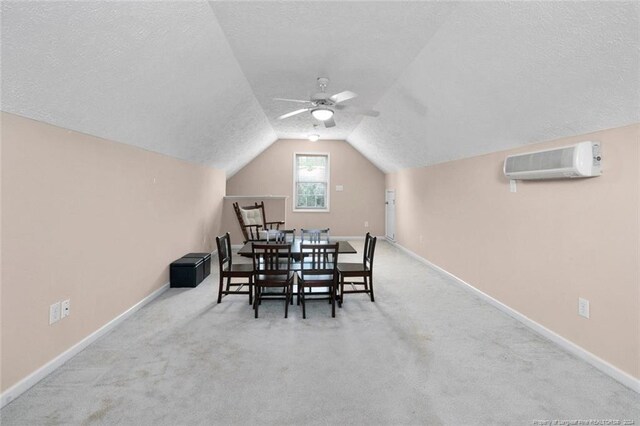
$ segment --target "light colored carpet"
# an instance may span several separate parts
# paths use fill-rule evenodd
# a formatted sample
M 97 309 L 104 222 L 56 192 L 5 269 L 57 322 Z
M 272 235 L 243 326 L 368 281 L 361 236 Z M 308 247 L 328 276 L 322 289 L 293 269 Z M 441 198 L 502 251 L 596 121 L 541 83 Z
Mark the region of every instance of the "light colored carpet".
M 462 425 L 533 424 L 537 420 L 631 420 L 640 425 L 640 396 L 544 339 L 424 265 L 385 242 L 379 242 L 375 265 L 376 303 L 371 303 L 365 294 L 350 295 L 334 320 L 330 316 L 330 305 L 325 302 L 308 303 L 308 318 L 303 321 L 300 308 L 294 305 L 289 318 L 284 320 L 282 301 L 265 301 L 256 320 L 245 296 L 227 296 L 217 305 L 217 264 L 212 264 L 212 275 L 196 289 L 171 289 L 0 411 L 2 425 L 81 424 L 127 425 L 292 424 L 394 424 Z M 361 253 L 362 241 L 353 242 Z

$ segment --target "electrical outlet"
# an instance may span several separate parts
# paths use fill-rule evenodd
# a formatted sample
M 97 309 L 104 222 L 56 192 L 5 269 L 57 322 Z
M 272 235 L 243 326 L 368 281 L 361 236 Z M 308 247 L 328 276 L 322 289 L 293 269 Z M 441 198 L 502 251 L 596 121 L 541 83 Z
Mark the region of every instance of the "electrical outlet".
M 61 306 L 60 301 L 50 305 L 49 319 L 49 323 L 50 325 L 60 320 L 61 318 Z
M 364 227 L 367 228 L 369 227 L 369 222 L 367 221 L 364 222 Z
M 578 314 L 583 317 L 589 319 L 590 317 L 590 307 L 589 300 L 581 298 L 579 298 L 578 303 Z
M 70 299 L 68 299 L 61 302 L 61 318 L 65 318 L 65 317 L 69 316 L 70 312 Z
M 517 184 L 516 180 L 511 179 L 510 182 L 510 192 L 514 193 L 517 192 Z

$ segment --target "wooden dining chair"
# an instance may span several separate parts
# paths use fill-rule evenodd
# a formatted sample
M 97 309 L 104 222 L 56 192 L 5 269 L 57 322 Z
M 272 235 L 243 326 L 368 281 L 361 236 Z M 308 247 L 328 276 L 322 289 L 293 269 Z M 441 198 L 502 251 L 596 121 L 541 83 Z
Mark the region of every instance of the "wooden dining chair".
M 301 238 L 300 240 L 301 244 L 308 243 L 329 243 L 329 236 L 330 228 L 325 228 L 323 229 L 301 229 Z M 301 254 L 300 260 L 305 260 L 305 257 L 309 256 L 305 254 Z
M 233 203 L 234 210 L 244 237 L 244 242 L 266 240 L 266 236 L 263 231 L 278 230 L 280 225 L 284 225 L 285 221 L 274 221 L 270 222 L 266 221 L 264 202 L 262 201 L 259 203 L 255 202 L 253 206 L 246 206 L 240 207 L 237 202 Z
M 270 237 L 274 242 L 282 244 L 291 244 L 295 243 L 296 239 L 296 229 L 289 229 L 285 230 L 278 230 L 272 233 Z
M 274 242 L 282 244 L 289 244 L 294 245 L 296 242 L 296 229 L 289 229 L 287 230 L 280 230 L 276 231 L 271 234 L 271 238 Z M 292 253 L 292 270 L 294 271 L 299 269 L 300 263 L 300 255 Z
M 329 244 L 314 244 L 301 244 L 300 249 L 305 253 L 309 253 L 302 264 L 301 270 L 297 272 L 298 299 L 302 301 L 303 318 L 306 318 L 306 297 L 308 294 L 315 295 L 327 295 L 332 306 L 332 317 L 335 317 L 336 290 L 338 277 L 337 273 L 338 255 L 339 243 Z M 321 293 L 306 293 L 307 289 L 311 290 L 318 287 L 327 288 L 327 292 Z
M 253 303 L 255 318 L 258 318 L 258 311 L 264 295 L 263 291 L 267 288 L 281 288 L 285 297 L 285 319 L 288 315 L 288 307 L 292 295 L 293 281 L 295 276 L 291 269 L 291 244 L 253 243 L 252 247 L 255 295 Z
M 372 237 L 368 232 L 365 237 L 365 243 L 362 263 L 339 263 L 337 267 L 339 280 L 339 297 L 338 302 L 340 307 L 342 306 L 344 294 L 355 293 L 366 293 L 370 295 L 371 302 L 375 302 L 373 284 L 373 261 L 376 247 L 377 237 Z M 351 285 L 352 290 L 344 290 L 345 283 Z M 351 281 L 355 278 L 360 278 L 362 281 Z M 345 281 L 349 278 L 349 282 Z
M 326 228 L 324 229 L 301 229 L 301 243 L 307 242 L 312 243 L 329 242 L 329 235 L 330 229 Z
M 219 272 L 219 287 L 217 303 L 221 303 L 222 296 L 232 294 L 249 294 L 249 304 L 253 303 L 253 264 L 233 264 L 233 260 L 231 248 L 230 235 L 227 231 L 225 235 L 216 237 L 216 241 L 218 254 Z M 244 282 L 232 282 L 232 279 L 244 279 Z M 241 289 L 247 284 L 247 291 Z M 226 280 L 226 286 L 223 284 Z

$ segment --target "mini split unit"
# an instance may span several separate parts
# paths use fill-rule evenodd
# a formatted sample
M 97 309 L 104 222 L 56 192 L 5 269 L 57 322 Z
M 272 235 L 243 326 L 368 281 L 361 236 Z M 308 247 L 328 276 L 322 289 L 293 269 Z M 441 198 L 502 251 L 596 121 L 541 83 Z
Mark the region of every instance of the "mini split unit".
M 601 162 L 600 143 L 587 141 L 570 146 L 510 156 L 505 159 L 503 172 L 507 178 L 515 180 L 552 179 L 592 177 L 602 175 Z

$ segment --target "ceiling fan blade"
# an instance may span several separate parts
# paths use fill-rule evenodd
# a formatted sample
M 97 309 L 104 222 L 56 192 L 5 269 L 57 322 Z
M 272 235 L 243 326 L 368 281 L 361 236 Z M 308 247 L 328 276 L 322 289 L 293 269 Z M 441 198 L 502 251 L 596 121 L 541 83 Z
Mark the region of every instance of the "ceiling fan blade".
M 349 91 L 345 91 L 332 95 L 329 99 L 336 104 L 354 98 L 358 96 L 356 93 Z
M 354 106 L 344 105 L 336 105 L 335 107 L 336 109 L 348 112 L 365 115 L 373 117 L 376 117 L 380 115 L 379 111 L 371 110 L 364 108 Z
M 324 121 L 325 127 L 328 128 L 335 127 L 336 125 L 335 121 L 334 121 L 333 117 L 332 117 L 327 120 Z
M 274 100 L 281 101 L 293 102 L 300 103 L 311 103 L 311 101 L 307 100 L 290 99 L 286 98 L 273 98 Z
M 296 110 L 282 115 L 276 118 L 280 119 L 284 119 L 310 110 L 310 108 L 304 108 L 302 109 Z

